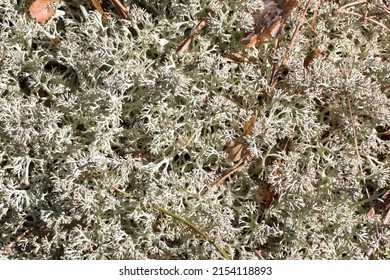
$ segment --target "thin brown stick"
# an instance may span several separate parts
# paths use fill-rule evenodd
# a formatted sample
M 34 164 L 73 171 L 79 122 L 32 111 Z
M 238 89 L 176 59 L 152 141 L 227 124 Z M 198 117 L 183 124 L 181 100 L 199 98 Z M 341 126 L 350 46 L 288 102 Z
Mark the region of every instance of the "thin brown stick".
M 195 27 L 191 32 L 182 42 L 179 46 L 176 51 L 176 53 L 181 53 L 187 51 L 193 38 L 200 33 L 205 26 L 206 26 L 209 16 L 208 14 L 207 16 L 205 16 L 199 21 Z
M 115 7 L 121 15 L 123 18 L 127 19 L 128 17 L 128 12 L 127 10 L 119 0 L 110 0 L 111 2 Z
M 321 4 L 321 0 L 317 1 L 316 4 L 315 9 L 313 14 L 312 23 L 314 30 L 315 34 L 316 32 L 316 21 L 318 12 L 318 8 Z
M 258 250 L 254 250 L 256 255 L 260 258 L 258 259 L 264 260 L 265 260 L 265 259 Z
M 287 50 L 284 57 L 283 58 L 281 63 L 276 74 L 273 78 L 271 85 L 270 83 L 271 88 L 274 88 L 277 82 L 278 78 L 281 74 L 285 65 L 286 64 L 292 49 L 293 44 L 294 44 L 300 29 L 303 23 L 306 14 L 311 4 L 312 0 L 308 0 L 308 1 L 303 12 L 301 13 L 300 20 L 297 25 L 295 29 L 291 40 Z
M 92 3 L 95 8 L 101 15 L 103 20 L 106 21 L 108 20 L 107 16 L 104 11 L 99 1 L 97 0 L 91 0 Z
M 277 37 L 275 41 L 275 46 L 273 56 L 273 61 L 271 71 L 270 80 L 269 84 L 272 84 L 273 79 L 275 71 L 276 65 L 276 64 L 275 60 L 277 51 L 279 47 L 279 41 Z
M 281 164 L 282 160 L 283 159 L 279 159 L 277 163 L 278 168 L 273 172 L 273 176 L 278 176 L 279 174 L 279 168 Z M 287 148 L 291 138 L 288 138 L 283 149 L 286 153 L 287 152 Z M 295 126 L 294 127 L 295 129 Z
M 379 4 L 375 4 L 375 6 L 382 10 L 384 11 L 382 12 L 388 13 L 386 14 L 390 15 L 390 8 L 387 7 L 383 5 Z
M 315 27 L 312 26 L 306 17 L 305 15 L 304 20 L 306 24 L 307 24 L 309 28 L 314 34 L 315 36 L 316 34 Z
M 367 3 L 367 0 L 359 0 L 361 1 L 357 1 L 349 3 L 339 8 L 340 9 L 344 9 L 348 7 L 354 6 Z
M 364 15 L 362 15 L 358 13 L 348 11 L 340 10 L 335 10 L 334 13 L 337 14 L 343 14 L 352 15 L 356 16 L 373 23 L 383 28 L 387 31 L 390 32 L 390 28 L 385 25 L 382 23 L 378 21 Z
M 390 210 L 388 210 L 387 214 L 383 222 L 384 225 L 386 225 L 390 223 Z
M 350 100 L 348 94 L 347 95 L 347 100 L 350 116 L 352 127 L 353 136 L 355 148 L 355 152 L 357 157 L 359 161 L 359 168 L 361 175 L 362 176 L 363 176 L 364 188 L 367 196 L 370 202 L 371 205 L 372 203 L 372 201 L 371 196 L 369 192 L 365 183 L 365 181 L 362 165 L 362 161 L 359 150 L 357 140 L 356 132 L 356 128 L 355 124 L 351 107 Z M 370 206 L 373 207 L 373 205 Z
M 211 187 L 213 187 L 220 184 L 226 180 L 229 176 L 238 171 L 244 167 L 246 162 L 245 161 L 241 159 L 238 163 L 225 174 L 211 185 Z
M 30 232 L 33 230 L 33 226 L 30 227 L 16 238 L 15 240 L 6 246 L 4 248 L 4 252 L 7 252 L 11 250 L 14 245 L 15 247 L 15 245 L 18 241 L 24 237 Z

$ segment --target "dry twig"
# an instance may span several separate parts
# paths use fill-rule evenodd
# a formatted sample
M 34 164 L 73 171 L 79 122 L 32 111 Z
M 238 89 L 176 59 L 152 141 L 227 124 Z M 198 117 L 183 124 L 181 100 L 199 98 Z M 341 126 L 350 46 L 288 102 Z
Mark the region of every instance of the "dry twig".
M 362 15 L 358 13 L 354 12 L 346 11 L 338 9 L 340 10 L 334 10 L 334 14 L 343 14 L 352 15 L 356 16 L 373 23 L 381 27 L 387 31 L 390 32 L 390 28 L 385 25 L 382 23 L 374 19 L 373 20 L 373 16 Z
M 311 4 L 312 0 L 308 0 L 308 1 L 304 10 L 301 14 L 300 16 L 300 20 L 297 25 L 295 29 L 291 40 L 287 50 L 278 69 L 276 73 L 271 79 L 270 85 L 272 89 L 276 86 L 278 79 L 281 75 L 289 57 L 291 51 L 303 22 L 309 8 Z
M 7 252 L 11 250 L 13 246 L 15 246 L 18 241 L 24 237 L 30 232 L 33 230 L 33 226 L 30 227 L 16 238 L 15 240 L 6 246 L 4 248 L 4 252 Z

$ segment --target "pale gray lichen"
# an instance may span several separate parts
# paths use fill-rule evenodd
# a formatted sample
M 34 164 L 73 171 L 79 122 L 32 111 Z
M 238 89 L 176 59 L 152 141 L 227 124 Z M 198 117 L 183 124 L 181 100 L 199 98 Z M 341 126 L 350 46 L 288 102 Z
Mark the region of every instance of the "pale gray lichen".
M 103 22 L 97 12 L 80 6 L 79 1 L 68 1 L 59 4 L 57 16 L 42 24 L 35 23 L 28 15 L 27 8 L 13 0 L 5 0 L 0 6 L 0 259 L 220 259 L 220 255 L 214 246 L 176 220 L 158 212 L 151 204 L 161 206 L 191 221 L 236 259 L 257 259 L 256 251 L 268 259 L 389 259 L 389 226 L 383 224 L 383 212 L 367 218 L 370 207 L 366 188 L 375 204 L 389 188 L 390 182 L 389 138 L 382 132 L 390 128 L 388 33 L 380 27 L 346 15 L 332 15 L 331 10 L 338 7 L 335 3 L 322 1 L 317 17 L 316 36 L 305 26 L 301 29 L 288 60 L 285 73 L 268 99 L 260 101 L 268 89 L 272 63 L 280 63 L 299 18 L 299 10 L 294 11 L 281 36 L 279 50 L 274 56 L 274 42 L 266 41 L 256 48 L 244 49 L 239 42 L 252 23 L 251 11 L 261 5 L 261 1 L 142 1 L 144 8 L 123 0 L 129 11 L 129 19 L 122 20 L 113 12 L 108 12 L 109 22 Z M 245 138 L 252 161 L 216 187 L 211 185 L 232 167 L 225 148 L 240 135 L 243 126 L 258 109 L 259 115 L 251 132 Z M 178 55 L 175 51 L 188 32 L 208 12 L 211 18 L 204 30 L 194 38 L 189 50 Z M 255 198 L 259 186 L 272 187 L 277 193 L 269 209 L 264 209 Z M 304 57 L 316 46 L 328 51 L 327 56 L 313 60 L 308 70 L 303 67 Z M 257 60 L 259 64 L 226 62 L 224 58 L 231 53 L 239 53 Z M 33 230 L 7 251 L 3 249 L 31 226 Z M 129 199 L 114 191 L 112 186 L 131 193 L 139 199 Z M 307 1 L 300 1 L 303 8 Z

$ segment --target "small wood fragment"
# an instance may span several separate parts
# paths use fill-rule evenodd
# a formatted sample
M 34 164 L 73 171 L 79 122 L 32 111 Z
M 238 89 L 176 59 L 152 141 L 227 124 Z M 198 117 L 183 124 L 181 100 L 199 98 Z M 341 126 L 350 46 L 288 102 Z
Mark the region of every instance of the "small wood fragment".
M 255 59 L 246 57 L 246 56 L 236 53 L 232 53 L 223 58 L 225 62 L 240 63 L 247 63 L 258 64 L 258 63 Z
M 16 238 L 15 240 L 6 246 L 4 248 L 4 252 L 7 252 L 11 250 L 14 245 L 24 237 L 30 232 L 33 230 L 33 226 L 30 227 Z
M 298 0 L 264 0 L 264 9 L 255 11 L 252 15 L 254 20 L 254 26 L 252 31 L 246 37 L 241 40 L 241 43 L 246 47 L 251 47 L 255 46 L 257 42 L 263 42 L 265 38 L 276 38 L 281 32 L 283 24 L 287 19 L 292 11 L 298 4 Z
M 103 20 L 106 21 L 108 20 L 107 16 L 104 11 L 101 5 L 99 0 L 91 0 L 91 1 L 93 5 L 96 9 L 101 15 Z
M 125 20 L 126 19 L 128 18 L 128 11 L 124 6 L 119 0 L 110 0 L 113 5 L 114 5 L 117 10 Z
M 306 57 L 304 61 L 304 68 L 307 68 L 312 61 L 317 58 L 326 54 L 325 51 L 319 50 L 321 49 L 315 48 L 317 49 L 312 50 Z
M 176 51 L 176 53 L 182 53 L 188 50 L 193 38 L 201 32 L 206 25 L 207 24 L 208 16 L 204 16 L 197 24 L 193 30 L 192 30 L 191 34 L 186 37 L 179 46 Z

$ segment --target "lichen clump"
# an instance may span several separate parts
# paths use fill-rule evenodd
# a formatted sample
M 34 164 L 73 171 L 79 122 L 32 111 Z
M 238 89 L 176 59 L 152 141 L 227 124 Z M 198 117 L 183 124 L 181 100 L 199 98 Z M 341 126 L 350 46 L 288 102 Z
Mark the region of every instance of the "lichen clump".
M 122 19 L 113 11 L 107 10 L 108 21 L 104 22 L 98 12 L 78 1 L 59 2 L 54 16 L 42 25 L 28 16 L 27 8 L 11 0 L 5 0 L 0 6 L 0 259 L 220 259 L 221 255 L 211 243 L 179 221 L 158 211 L 153 205 L 158 205 L 192 222 L 235 259 L 355 259 L 390 259 L 389 227 L 384 221 L 386 207 L 377 207 L 390 187 L 389 31 L 352 15 L 331 13 L 346 2 L 321 1 L 319 8 L 314 0 L 307 11 L 308 22 L 312 24 L 315 10 L 315 33 L 306 23 L 301 27 L 284 68 L 273 87 L 269 84 L 273 67 L 281 64 L 307 0 L 301 1 L 283 25 L 276 52 L 276 39 L 270 38 L 252 48 L 245 48 L 240 42 L 253 24 L 252 12 L 263 5 L 262 1 L 176 0 L 122 1 L 129 10 L 128 19 Z M 237 139 L 245 143 L 247 151 L 243 166 L 217 185 L 212 185 L 236 164 L 229 160 L 228 146 Z M 204 15 L 208 17 L 207 26 L 194 37 L 188 51 L 176 53 L 178 46 Z M 303 63 L 308 54 L 318 47 L 327 54 L 314 59 L 306 69 Z M 242 135 L 243 126 L 257 111 L 258 115 L 249 134 Z M 236 53 L 251 59 L 243 62 L 226 61 L 226 56 Z M 266 208 L 264 202 L 269 191 L 273 191 L 272 201 Z M 112 187 L 133 194 L 134 200 L 124 196 Z M 30 226 L 31 231 L 6 250 Z

